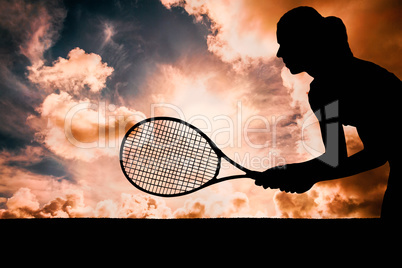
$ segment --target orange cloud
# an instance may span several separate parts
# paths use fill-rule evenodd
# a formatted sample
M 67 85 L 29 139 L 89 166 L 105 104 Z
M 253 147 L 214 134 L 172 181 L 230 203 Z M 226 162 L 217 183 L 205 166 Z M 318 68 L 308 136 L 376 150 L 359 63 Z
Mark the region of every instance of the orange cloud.
M 12 197 L 8 199 L 6 203 L 7 209 L 0 210 L 0 218 L 56 218 L 61 217 L 65 218 L 70 217 L 93 217 L 94 213 L 92 208 L 84 204 L 83 191 L 77 191 L 66 195 L 66 198 L 61 198 L 59 197 L 46 204 L 41 208 L 35 196 L 29 188 L 20 188 Z
M 37 110 L 41 117 L 29 116 L 28 123 L 37 131 L 36 135 L 37 141 L 41 142 L 56 154 L 67 159 L 78 159 L 84 161 L 91 161 L 96 158 L 105 155 L 114 156 L 118 154 L 119 143 L 128 127 L 145 118 L 143 113 L 121 106 L 117 107 L 112 104 L 106 104 L 106 101 L 99 101 L 99 91 L 106 86 L 106 80 L 113 73 L 113 68 L 109 67 L 104 63 L 99 55 L 92 53 L 88 54 L 80 48 L 75 48 L 69 52 L 67 59 L 59 58 L 50 66 L 29 66 L 30 73 L 28 77 L 32 82 L 36 84 L 44 91 L 50 93 Z M 58 89 L 60 93 L 52 93 Z M 91 93 L 86 92 L 87 87 Z
M 289 218 L 376 218 L 380 216 L 382 200 L 385 192 L 389 169 L 387 165 L 382 167 L 353 176 L 332 181 L 320 182 L 307 192 L 302 194 L 290 194 L 283 192 L 277 192 L 274 197 L 277 215 L 278 217 Z
M 8 199 L 6 204 L 8 208 L 12 211 L 16 211 L 15 212 L 18 217 L 25 217 L 29 215 L 29 211 L 35 211 L 40 208 L 39 207 L 39 203 L 37 199 L 36 200 L 36 196 L 31 193 L 30 189 L 26 188 L 21 188 L 10 198 Z
M 42 88 L 51 92 L 58 89 L 59 90 L 75 94 L 83 93 L 83 92 L 87 86 L 91 92 L 98 92 L 105 87 L 107 78 L 113 73 L 113 68 L 104 63 L 99 55 L 92 53 L 88 54 L 83 50 L 77 47 L 69 52 L 66 59 L 60 57 L 59 59 L 54 62 L 52 66 L 34 65 L 27 68 L 30 72 L 28 78 L 32 82 L 37 84 Z
M 235 193 L 224 196 L 217 198 L 212 198 L 205 200 L 198 198 L 194 200 L 193 199 L 189 199 L 185 202 L 184 207 L 177 209 L 174 213 L 175 218 L 206 218 L 229 217 L 239 217 L 250 216 L 249 211 L 249 201 L 247 197 L 244 193 L 236 192 Z
M 190 199 L 185 202 L 184 206 L 173 211 L 166 203 L 164 199 L 142 194 L 130 194 L 122 193 L 119 200 L 115 201 L 108 199 L 97 202 L 92 206 L 87 203 L 84 197 L 84 191 L 80 189 L 69 190 L 65 196 L 55 198 L 41 206 L 36 197 L 29 188 L 24 187 L 16 191 L 13 196 L 7 199 L 6 204 L 7 209 L 0 209 L 0 218 L 81 218 L 85 217 L 130 218 L 203 218 L 253 216 L 249 214 L 249 202 L 247 196 L 242 193 L 235 193 L 231 195 L 205 199 L 198 198 L 195 200 Z
M 37 130 L 36 135 L 36 140 L 46 145 L 51 151 L 60 156 L 67 159 L 78 159 L 84 161 L 90 161 L 103 155 L 108 155 L 112 156 L 117 154 L 118 146 L 116 139 L 120 139 L 124 134 L 126 125 L 124 120 L 122 120 L 123 129 L 119 129 L 118 118 L 119 116 L 123 118 L 133 115 L 134 111 L 119 109 L 112 111 L 103 111 L 99 103 L 86 99 L 78 101 L 73 99 L 66 91 L 59 94 L 53 93 L 46 97 L 40 108 L 40 117 L 36 117 L 32 116 L 28 118 L 28 123 Z M 132 118 L 130 126 L 135 118 Z M 108 135 L 111 133 L 115 135 Z

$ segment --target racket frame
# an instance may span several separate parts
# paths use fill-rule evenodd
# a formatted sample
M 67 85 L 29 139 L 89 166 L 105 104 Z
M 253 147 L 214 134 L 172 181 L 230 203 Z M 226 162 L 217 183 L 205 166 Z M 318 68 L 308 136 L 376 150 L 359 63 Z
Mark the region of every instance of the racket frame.
M 189 194 L 204 188 L 223 181 L 240 178 L 253 178 L 255 171 L 252 171 L 242 166 L 231 159 L 222 152 L 217 146 L 206 134 L 196 127 L 189 123 L 180 119 L 172 117 L 161 116 L 159 117 L 154 117 L 148 118 L 137 123 L 128 130 L 125 135 L 121 143 L 120 150 L 120 165 L 124 175 L 129 182 L 138 189 L 144 192 L 154 195 L 164 197 L 175 197 L 184 195 Z M 177 122 L 185 125 L 196 131 L 199 134 L 207 141 L 216 154 L 218 159 L 217 168 L 215 173 L 213 177 L 208 181 L 200 186 L 189 191 L 173 194 L 162 194 L 149 191 L 136 184 L 128 175 L 125 170 L 123 160 L 124 145 L 127 139 L 133 130 L 146 123 L 151 122 L 158 120 L 165 120 Z M 221 168 L 221 159 L 223 158 L 237 168 L 246 173 L 242 175 L 234 175 L 221 178 L 217 178 Z

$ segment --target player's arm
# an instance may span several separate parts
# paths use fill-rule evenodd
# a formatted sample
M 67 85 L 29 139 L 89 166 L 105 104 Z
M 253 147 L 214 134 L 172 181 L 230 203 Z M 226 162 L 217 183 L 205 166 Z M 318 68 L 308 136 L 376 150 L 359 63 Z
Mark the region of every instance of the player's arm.
M 321 134 L 325 148 L 325 152 L 321 156 L 305 162 L 299 163 L 289 164 L 279 167 L 269 169 L 261 174 L 260 178 L 256 180 L 256 185 L 261 185 L 265 188 L 278 188 L 285 191 L 296 192 L 300 193 L 308 190 L 316 183 L 323 180 L 334 179 L 334 169 L 338 166 L 342 165 L 347 159 L 347 154 L 345 137 L 343 127 L 338 118 L 333 119 L 329 121 L 321 117 L 319 122 L 320 124 Z
M 320 181 L 336 179 L 351 176 L 380 166 L 386 163 L 387 159 L 382 147 L 377 141 L 379 139 L 373 131 L 367 136 L 368 132 L 363 130 L 360 136 L 363 142 L 364 146 L 363 150 L 349 157 L 345 157 L 346 153 L 346 145 L 344 141 L 344 135 L 342 135 L 343 139 L 338 139 L 339 145 L 345 144 L 345 151 L 342 152 L 344 146 L 339 146 L 339 163 L 336 165 L 329 165 L 327 160 L 336 157 L 336 150 L 331 149 L 331 140 L 327 140 L 326 147 L 326 152 L 321 156 L 305 162 L 285 165 L 280 168 L 269 169 L 261 174 L 260 178 L 256 180 L 256 185 L 261 185 L 265 188 L 278 188 L 285 191 L 296 192 L 300 193 L 308 190 L 316 183 Z M 343 129 L 338 129 L 339 133 L 343 133 Z M 325 133 L 322 133 L 325 141 Z
M 318 169 L 319 175 L 323 176 L 323 180 L 328 179 L 333 179 L 345 177 L 350 176 L 369 170 L 376 168 L 383 165 L 387 162 L 387 154 L 385 150 L 385 146 L 381 143 L 385 141 L 378 129 L 368 128 L 358 128 L 359 134 L 364 146 L 363 150 L 349 157 L 340 162 L 339 166 L 336 166 L 334 169 L 330 170 L 327 168 L 322 167 L 320 172 Z

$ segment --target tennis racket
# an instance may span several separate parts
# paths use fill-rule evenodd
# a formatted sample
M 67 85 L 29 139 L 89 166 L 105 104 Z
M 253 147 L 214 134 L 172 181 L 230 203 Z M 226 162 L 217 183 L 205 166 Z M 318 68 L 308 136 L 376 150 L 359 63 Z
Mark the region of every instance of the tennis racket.
M 177 118 L 165 117 L 155 117 L 143 120 L 129 129 L 122 142 L 120 150 L 120 162 L 123 173 L 130 183 L 139 189 L 150 194 L 165 197 L 179 196 L 191 193 L 222 181 L 239 178 L 252 178 L 261 172 L 252 171 L 238 164 L 225 155 L 206 134 L 194 126 Z M 217 179 L 221 166 L 222 157 L 230 163 L 246 174 L 236 175 Z

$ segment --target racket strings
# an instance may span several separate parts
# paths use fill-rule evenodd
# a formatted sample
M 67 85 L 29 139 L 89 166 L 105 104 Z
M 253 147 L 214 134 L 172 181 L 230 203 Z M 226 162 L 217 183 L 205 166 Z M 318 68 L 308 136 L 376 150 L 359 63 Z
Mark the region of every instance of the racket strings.
M 216 154 L 204 137 L 201 136 L 198 132 L 186 125 L 179 122 L 168 120 L 156 120 L 142 124 L 128 135 L 124 144 L 122 155 L 123 165 L 126 173 L 133 182 L 140 187 L 150 192 L 165 195 L 172 195 L 190 191 L 201 186 L 214 177 L 219 164 L 219 160 Z

